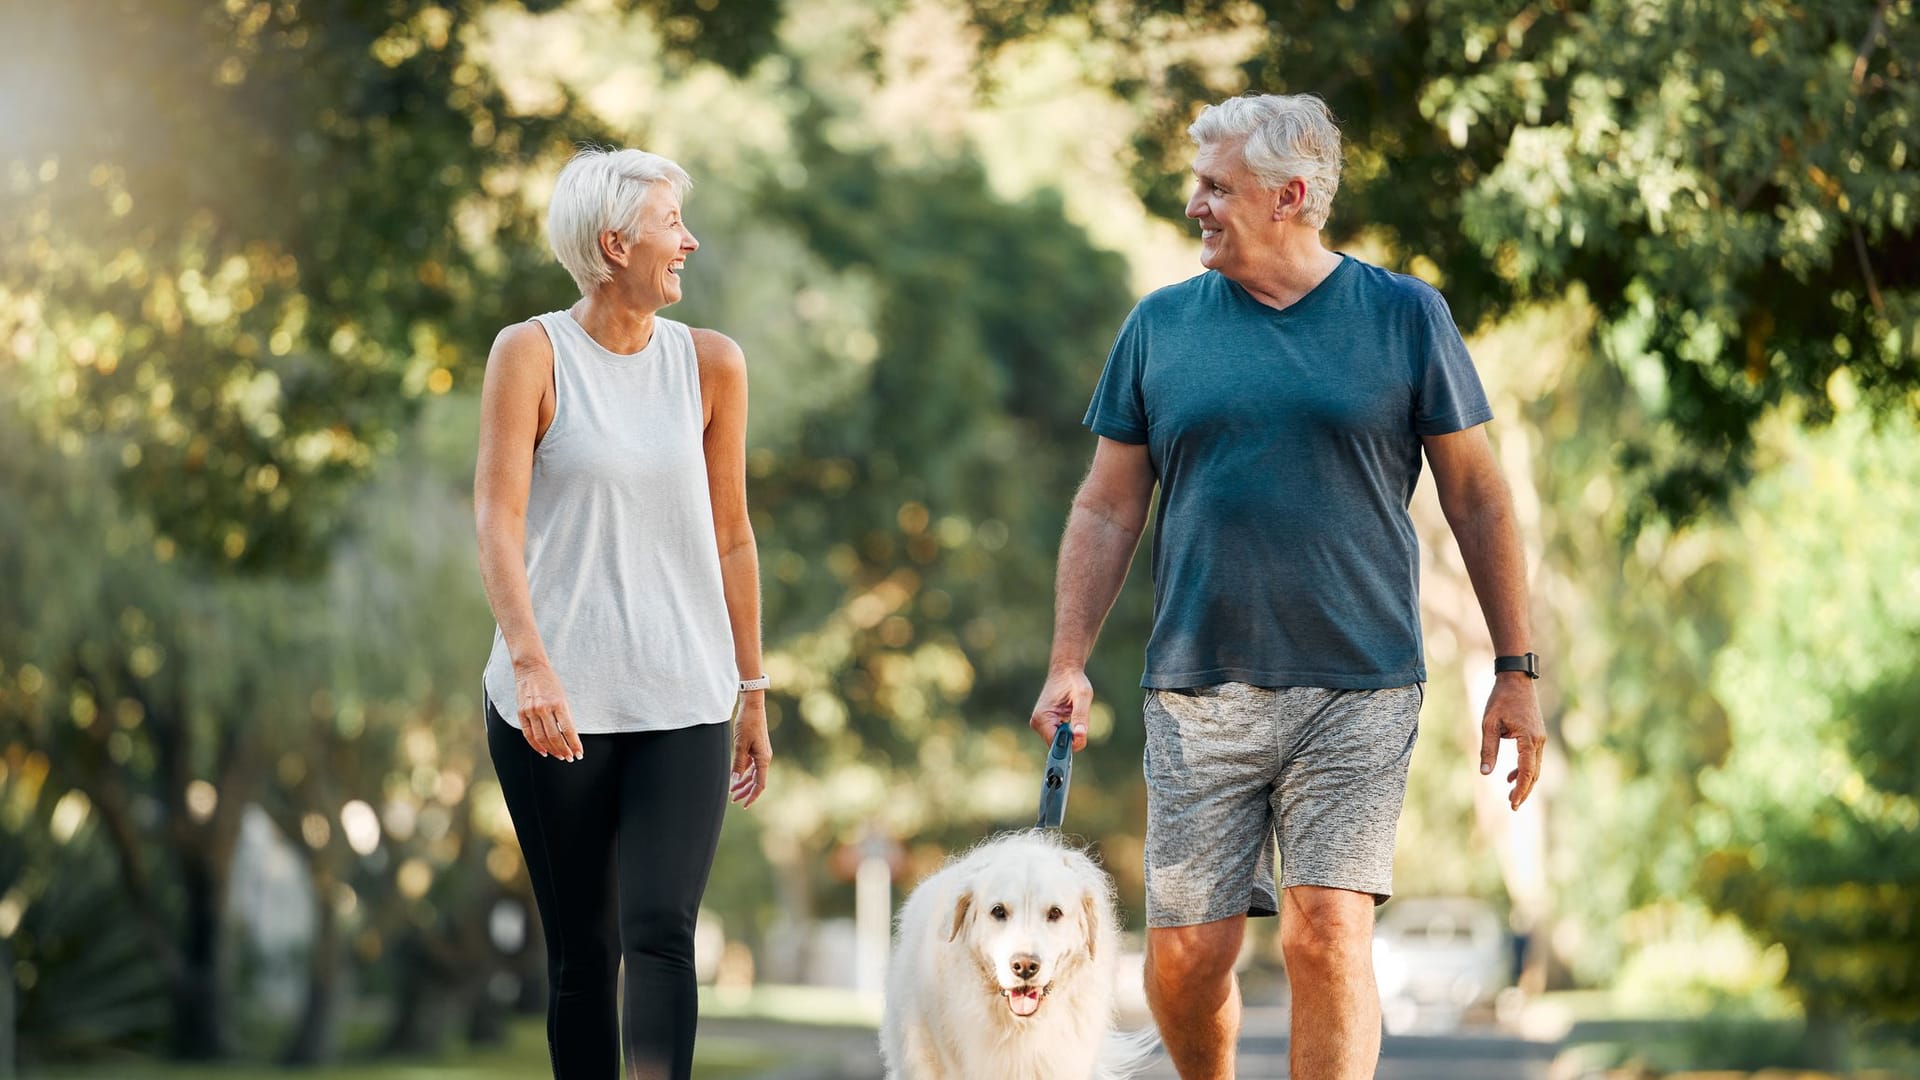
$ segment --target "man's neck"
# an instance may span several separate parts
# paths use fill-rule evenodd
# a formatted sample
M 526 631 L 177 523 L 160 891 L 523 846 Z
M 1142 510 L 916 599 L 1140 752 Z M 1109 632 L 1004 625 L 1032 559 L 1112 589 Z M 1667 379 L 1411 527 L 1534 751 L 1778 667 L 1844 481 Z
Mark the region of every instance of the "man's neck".
M 1342 256 L 1322 246 L 1318 230 L 1290 229 L 1285 242 L 1272 251 L 1245 275 L 1229 275 L 1258 301 L 1276 309 L 1284 309 L 1298 302 L 1328 277 L 1340 264 Z

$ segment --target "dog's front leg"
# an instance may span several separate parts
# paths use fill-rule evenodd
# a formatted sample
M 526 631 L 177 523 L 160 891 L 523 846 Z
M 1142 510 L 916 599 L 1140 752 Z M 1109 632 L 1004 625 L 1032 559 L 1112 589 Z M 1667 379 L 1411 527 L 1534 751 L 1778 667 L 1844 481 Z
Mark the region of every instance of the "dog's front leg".
M 889 1074 L 888 1080 L 948 1080 L 948 1073 L 941 1063 L 932 1034 L 924 1023 L 915 1022 L 907 1025 L 903 1034 L 902 1058 L 897 1072 Z

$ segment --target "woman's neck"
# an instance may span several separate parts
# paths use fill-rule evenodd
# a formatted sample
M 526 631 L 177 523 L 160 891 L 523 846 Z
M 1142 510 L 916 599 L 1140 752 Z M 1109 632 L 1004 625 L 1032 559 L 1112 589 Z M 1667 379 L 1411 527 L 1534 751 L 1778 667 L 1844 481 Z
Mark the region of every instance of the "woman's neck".
M 655 309 L 643 307 L 625 298 L 612 295 L 609 289 L 602 288 L 584 297 L 569 309 L 576 322 L 601 346 L 616 354 L 628 354 L 640 352 L 650 343 L 656 324 Z

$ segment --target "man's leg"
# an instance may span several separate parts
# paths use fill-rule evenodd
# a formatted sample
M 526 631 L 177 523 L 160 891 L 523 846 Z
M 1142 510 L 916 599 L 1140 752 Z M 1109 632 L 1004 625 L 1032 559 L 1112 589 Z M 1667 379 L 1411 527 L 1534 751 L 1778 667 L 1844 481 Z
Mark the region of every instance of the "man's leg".
M 1168 1053 L 1182 1080 L 1234 1080 L 1235 1052 L 1241 1023 L 1241 1000 L 1234 967 L 1243 939 L 1246 915 L 1238 915 L 1199 925 L 1149 929 L 1146 952 L 1145 985 L 1147 999 Z
M 1380 1052 L 1381 1011 L 1370 950 L 1375 902 L 1372 894 L 1305 885 L 1284 889 L 1281 938 L 1291 992 L 1292 1020 L 1289 1058 L 1291 1080 L 1366 1080 L 1374 1076 Z
M 1145 710 L 1148 817 L 1145 855 L 1148 937 L 1145 990 L 1170 1057 L 1184 1080 L 1232 1080 L 1241 1016 L 1239 991 L 1233 972 L 1249 914 L 1274 914 L 1279 906 L 1272 869 L 1274 784 L 1280 768 L 1273 690 L 1231 683 L 1182 691 L 1150 690 Z
M 1282 944 L 1292 990 L 1291 1076 L 1296 1080 L 1360 1080 L 1374 1076 L 1380 1045 L 1380 1010 L 1371 953 L 1374 906 L 1391 894 L 1394 840 L 1415 740 L 1422 687 L 1410 686 L 1376 690 L 1288 689 L 1282 692 L 1289 759 L 1274 804 L 1280 826 L 1283 869 Z

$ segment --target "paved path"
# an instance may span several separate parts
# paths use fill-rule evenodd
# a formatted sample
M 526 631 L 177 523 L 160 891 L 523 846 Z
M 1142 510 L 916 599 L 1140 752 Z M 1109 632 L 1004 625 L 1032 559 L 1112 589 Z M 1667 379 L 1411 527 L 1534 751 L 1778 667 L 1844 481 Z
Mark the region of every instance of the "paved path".
M 1386 1038 L 1377 1080 L 1546 1080 L 1556 1047 L 1489 1032 L 1457 1035 Z M 763 1036 L 747 1022 L 703 1022 L 702 1031 L 731 1037 L 763 1039 L 793 1053 L 795 1064 L 770 1073 L 764 1080 L 880 1080 L 881 1073 L 872 1030 L 851 1028 L 799 1028 L 768 1025 Z M 1249 1008 L 1239 1056 L 1239 1076 L 1244 1080 L 1285 1080 L 1287 1073 L 1286 1011 L 1283 1007 Z M 1163 1056 L 1142 1080 L 1174 1080 L 1176 1075 Z
M 1386 1037 L 1376 1080 L 1547 1080 L 1549 1065 L 1558 1048 L 1548 1044 L 1531 1043 L 1496 1033 L 1485 1032 L 1435 1036 Z M 1250 1007 L 1245 1014 L 1237 1071 L 1242 1080 L 1282 1080 L 1287 1077 L 1287 1009 L 1277 1007 Z M 1148 1080 L 1175 1080 L 1177 1074 L 1163 1057 L 1154 1070 L 1145 1075 Z

